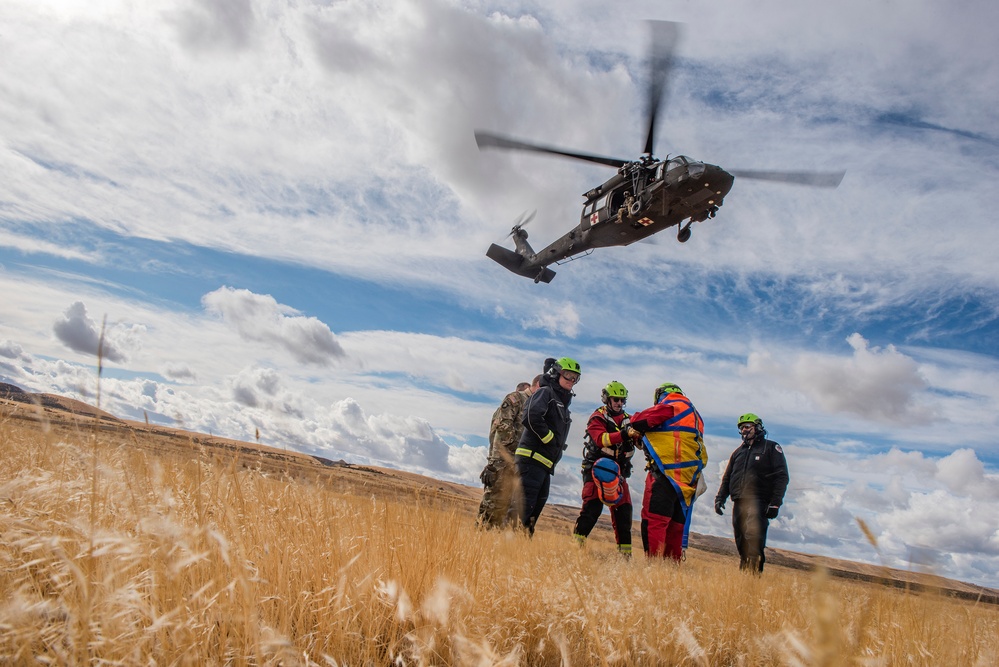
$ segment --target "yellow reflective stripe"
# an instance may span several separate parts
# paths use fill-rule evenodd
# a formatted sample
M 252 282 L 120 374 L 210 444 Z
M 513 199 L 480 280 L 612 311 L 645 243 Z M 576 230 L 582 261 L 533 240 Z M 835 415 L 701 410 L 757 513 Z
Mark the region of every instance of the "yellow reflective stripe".
M 548 444 L 554 437 L 554 433 L 550 430 L 547 435 L 541 438 L 541 442 L 545 444 Z
M 549 459 L 537 452 L 526 448 L 518 448 L 514 451 L 516 455 L 534 459 L 540 462 L 549 469 L 553 468 L 554 463 Z
M 548 468 L 551 469 L 554 465 L 553 461 L 545 457 L 536 451 L 532 453 L 531 458 L 532 458 L 540 462 Z
M 601 437 L 601 447 L 611 447 L 610 438 L 610 432 L 604 432 Z

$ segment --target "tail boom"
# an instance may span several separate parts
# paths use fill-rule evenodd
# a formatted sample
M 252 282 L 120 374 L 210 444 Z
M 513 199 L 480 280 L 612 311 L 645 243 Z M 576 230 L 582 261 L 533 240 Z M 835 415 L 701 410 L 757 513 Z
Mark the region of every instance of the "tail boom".
M 555 275 L 554 271 L 546 267 L 540 267 L 526 263 L 524 256 L 494 243 L 490 245 L 486 255 L 508 270 L 518 275 L 532 279 L 536 282 L 550 283 Z

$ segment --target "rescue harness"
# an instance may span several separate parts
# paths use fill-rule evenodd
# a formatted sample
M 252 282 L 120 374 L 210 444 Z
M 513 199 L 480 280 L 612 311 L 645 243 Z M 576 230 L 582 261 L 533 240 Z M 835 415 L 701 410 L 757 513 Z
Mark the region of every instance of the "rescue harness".
M 683 507 L 685 520 L 682 544 L 683 550 L 687 548 L 693 505 L 697 495 L 696 490 L 704 465 L 700 457 L 700 449 L 703 445 L 698 437 L 700 434 L 696 427 L 677 425 L 678 422 L 692 414 L 695 416 L 695 424 L 700 418 L 689 401 L 673 400 L 663 400 L 662 404 L 670 404 L 679 403 L 687 406 L 685 410 L 675 415 L 655 429 L 655 431 L 671 431 L 694 434 L 698 442 L 697 457 L 691 461 L 682 461 L 665 464 L 646 435 L 643 435 L 643 443 L 647 452 L 661 474 L 673 487 Z M 688 502 L 678 482 L 667 471 L 696 467 L 690 482 L 690 486 L 695 489 Z

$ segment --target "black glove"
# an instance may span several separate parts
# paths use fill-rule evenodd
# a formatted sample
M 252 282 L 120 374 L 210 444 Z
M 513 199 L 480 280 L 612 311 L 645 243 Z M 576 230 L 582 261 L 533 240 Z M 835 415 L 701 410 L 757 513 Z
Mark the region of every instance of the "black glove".
M 497 471 L 492 466 L 487 464 L 480 474 L 480 479 L 485 487 L 490 487 L 494 485 L 497 480 Z
M 724 515 L 725 500 L 720 498 L 715 499 L 714 507 L 716 514 L 720 515 Z
M 779 506 L 770 505 L 767 509 L 766 513 L 766 517 L 768 520 L 777 518 L 779 511 Z

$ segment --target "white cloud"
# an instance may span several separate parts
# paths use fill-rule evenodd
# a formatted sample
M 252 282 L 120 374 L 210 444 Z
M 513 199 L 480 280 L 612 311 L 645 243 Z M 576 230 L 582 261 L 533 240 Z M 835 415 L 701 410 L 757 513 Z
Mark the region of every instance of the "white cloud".
M 949 492 L 963 496 L 990 498 L 999 501 L 999 479 L 994 475 L 986 476 L 984 466 L 973 449 L 962 448 L 943 458 L 937 463 L 936 479 L 945 485 Z
M 273 402 L 280 388 L 281 381 L 280 376 L 274 369 L 254 368 L 244 370 L 232 380 L 232 386 L 233 396 L 237 403 L 252 408 L 261 407 L 265 404 L 273 408 Z
M 825 354 L 802 352 L 796 358 L 776 360 L 770 353 L 754 353 L 749 356 L 747 367 L 749 373 L 776 379 L 785 386 L 801 391 L 826 411 L 851 413 L 865 418 L 892 423 L 926 422 L 938 417 L 933 407 L 917 403 L 916 397 L 927 385 L 915 361 L 901 353 L 892 344 L 883 349 L 877 347 L 871 348 L 861 335 L 855 333 L 846 340 L 853 349 L 853 355 L 849 358 Z
M 185 7 L 169 14 L 178 31 L 181 41 L 195 52 L 236 51 L 247 46 L 254 30 L 255 17 L 252 0 L 203 0 L 197 3 L 190 3 Z
M 84 302 L 77 301 L 67 308 L 62 318 L 55 322 L 53 330 L 57 338 L 73 351 L 98 357 L 114 362 L 121 363 L 127 361 L 126 350 L 136 348 L 139 344 L 139 338 L 146 329 L 140 325 L 127 325 L 120 323 L 107 324 L 103 322 L 99 331 L 94 320 L 89 317 Z
M 168 363 L 162 367 L 161 373 L 167 378 L 174 381 L 180 382 L 197 380 L 197 374 L 187 363 L 174 363 Z
M 579 313 L 575 305 L 571 303 L 556 304 L 546 300 L 539 300 L 530 317 L 523 320 L 523 326 L 528 329 L 542 329 L 553 335 L 561 335 L 574 339 L 580 332 L 581 320 Z
M 18 344 L 9 340 L 0 341 L 0 356 L 12 359 L 16 359 L 22 355 L 24 349 Z
M 79 249 L 30 236 L 15 234 L 5 230 L 0 230 L 0 245 L 14 248 L 26 254 L 46 254 L 65 259 L 88 261 L 96 261 L 97 257 L 92 253 Z
M 278 304 L 274 298 L 268 295 L 258 295 L 247 290 L 223 287 L 202 297 L 202 302 L 208 311 L 221 317 L 223 321 L 235 328 L 244 340 L 276 344 L 284 349 L 300 362 L 321 365 L 330 365 L 335 358 L 343 357 L 344 353 L 329 327 L 314 317 L 304 317 L 292 308 Z

